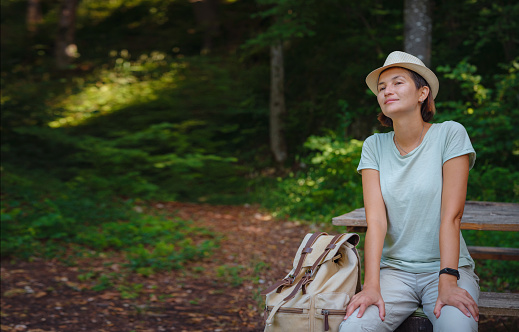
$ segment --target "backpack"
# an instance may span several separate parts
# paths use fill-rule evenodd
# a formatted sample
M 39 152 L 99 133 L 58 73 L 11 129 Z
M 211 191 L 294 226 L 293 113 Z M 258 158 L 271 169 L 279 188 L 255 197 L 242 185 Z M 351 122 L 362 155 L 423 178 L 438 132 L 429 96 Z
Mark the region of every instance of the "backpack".
M 330 331 L 337 332 L 340 324 L 343 320 L 346 313 L 346 307 L 351 297 L 361 290 L 360 279 L 360 262 L 358 253 L 355 247 L 359 241 L 359 235 L 352 233 L 346 233 L 333 236 L 326 233 L 309 233 L 305 237 L 298 249 L 293 262 L 293 268 L 286 277 L 276 282 L 261 294 L 266 295 L 265 316 L 265 332 L 307 331 L 311 332 Z

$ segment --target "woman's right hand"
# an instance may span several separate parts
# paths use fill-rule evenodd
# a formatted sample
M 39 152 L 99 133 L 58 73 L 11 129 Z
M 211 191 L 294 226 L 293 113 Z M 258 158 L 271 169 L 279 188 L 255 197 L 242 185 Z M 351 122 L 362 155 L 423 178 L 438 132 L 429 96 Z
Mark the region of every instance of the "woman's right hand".
M 371 305 L 376 305 L 379 310 L 379 316 L 382 321 L 384 321 L 385 315 L 385 304 L 381 295 L 380 290 L 365 287 L 362 291 L 354 295 L 350 301 L 347 307 L 346 315 L 344 319 L 345 320 L 349 318 L 358 307 L 359 311 L 357 316 L 358 318 L 362 317 L 366 309 Z

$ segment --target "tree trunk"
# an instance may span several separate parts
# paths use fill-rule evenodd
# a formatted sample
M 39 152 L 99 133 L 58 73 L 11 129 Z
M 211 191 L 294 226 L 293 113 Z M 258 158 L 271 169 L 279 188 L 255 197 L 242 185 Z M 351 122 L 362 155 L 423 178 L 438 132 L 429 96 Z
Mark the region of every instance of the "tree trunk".
M 72 63 L 73 59 L 77 57 L 77 47 L 74 42 L 75 36 L 75 31 L 76 11 L 79 0 L 63 0 L 60 8 L 59 25 L 55 45 L 56 65 L 58 69 L 65 69 Z
M 423 61 L 426 66 L 430 66 L 432 33 L 432 22 L 430 4 L 430 0 L 404 0 L 404 51 L 417 57 Z
M 190 0 L 193 6 L 195 17 L 197 24 L 204 34 L 202 47 L 201 54 L 206 54 L 210 53 L 213 48 L 213 44 L 214 38 L 220 34 L 220 28 L 218 20 L 218 0 Z
M 28 30 L 30 34 L 34 34 L 37 30 L 37 26 L 42 22 L 42 15 L 40 3 L 40 0 L 28 0 L 27 13 L 26 20 L 27 26 L 27 30 Z
M 277 163 L 282 164 L 287 158 L 287 148 L 284 133 L 284 116 L 286 112 L 284 94 L 284 74 L 283 51 L 283 45 L 281 41 L 279 41 L 271 45 L 270 49 L 271 65 L 271 80 L 270 103 L 270 142 L 271 150 Z

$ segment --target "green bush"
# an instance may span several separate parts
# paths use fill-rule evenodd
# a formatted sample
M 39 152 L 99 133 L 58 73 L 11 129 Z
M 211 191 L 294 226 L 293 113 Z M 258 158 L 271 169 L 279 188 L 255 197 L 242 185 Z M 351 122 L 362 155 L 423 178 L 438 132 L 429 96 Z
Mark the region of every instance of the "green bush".
M 513 169 L 502 167 L 496 167 L 489 165 L 485 165 L 481 166 L 475 166 L 470 172 L 467 199 L 479 201 L 504 202 L 519 202 L 519 172 Z
M 34 256 L 54 257 L 69 254 L 66 250 L 75 251 L 88 249 L 96 251 L 111 250 L 127 252 L 129 268 L 136 270 L 150 268 L 148 274 L 155 270 L 179 268 L 187 261 L 206 257 L 218 244 L 218 238 L 211 232 L 203 228 L 193 226 L 191 221 L 140 214 L 133 211 L 133 201 L 120 199 L 109 193 L 98 193 L 87 190 L 80 186 L 68 184 L 41 174 L 26 172 L 21 176 L 12 171 L 2 170 L 1 233 L 1 257 L 13 256 L 27 259 Z
M 496 291 L 515 290 L 519 289 L 519 277 L 517 274 L 519 267 L 519 262 L 515 261 L 483 260 L 476 260 L 476 272 L 480 278 L 480 284 L 483 291 Z M 501 231 L 489 231 L 463 230 L 463 236 L 467 244 L 473 246 L 507 247 L 510 248 L 517 247 L 517 235 L 515 232 Z
M 51 254 L 63 250 L 55 241 L 72 242 L 83 227 L 96 226 L 108 221 L 129 219 L 131 215 L 131 205 L 129 201 L 88 192 L 82 188 L 72 187 L 54 178 L 43 172 L 27 172 L 23 170 L 13 171 L 10 167 L 3 165 L 1 187 L 2 192 L 1 211 L 1 256 L 7 256 L 14 255 L 26 258 L 43 252 L 39 247 L 45 241 L 44 252 Z
M 361 178 L 356 169 L 360 159 L 362 142 L 356 140 L 344 141 L 334 137 L 323 137 L 311 136 L 304 145 L 312 153 L 299 162 L 303 169 L 295 173 L 291 173 L 285 179 L 279 178 L 274 188 L 266 190 L 262 193 L 264 205 L 276 211 L 277 215 L 314 221 L 330 221 L 331 218 L 350 211 L 363 205 Z
M 495 86 L 487 87 L 482 84 L 483 78 L 477 74 L 477 68 L 466 61 L 462 61 L 454 68 L 447 66 L 438 68 L 438 72 L 444 72 L 445 77 L 456 82 L 460 87 L 460 94 L 463 99 L 440 103 L 438 107 L 441 111 L 436 118 L 440 121 L 452 119 L 463 124 L 468 131 L 477 154 L 476 164 L 470 175 L 468 195 L 469 199 L 478 200 L 512 202 L 519 202 L 519 139 L 516 129 L 519 125 L 519 100 L 517 92 L 519 88 L 519 58 L 508 64 L 500 66 L 504 69 L 504 74 L 495 74 L 491 82 L 495 82 Z
M 184 262 L 206 257 L 217 245 L 218 240 L 213 233 L 204 228 L 192 226 L 192 222 L 176 219 L 167 219 L 163 217 L 149 216 L 145 215 L 127 222 L 109 222 L 102 225 L 96 230 L 88 229 L 78 234 L 75 242 L 92 248 L 103 249 L 115 249 L 127 251 L 128 265 L 131 269 L 140 271 L 144 268 L 150 268 L 154 270 L 182 268 Z

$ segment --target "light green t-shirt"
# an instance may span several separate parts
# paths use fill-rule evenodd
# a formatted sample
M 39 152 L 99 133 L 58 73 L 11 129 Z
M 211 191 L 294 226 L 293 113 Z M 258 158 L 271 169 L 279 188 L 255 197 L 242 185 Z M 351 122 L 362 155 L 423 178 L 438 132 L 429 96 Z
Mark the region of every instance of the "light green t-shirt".
M 379 171 L 382 195 L 385 203 L 388 219 L 388 228 L 384 243 L 381 262 L 389 266 L 415 273 L 439 271 L 440 263 L 439 237 L 442 188 L 442 166 L 447 160 L 469 153 L 471 169 L 474 164 L 476 156 L 465 128 L 457 122 L 449 121 L 443 123 L 433 124 L 425 135 L 421 144 L 405 156 L 401 156 L 393 140 L 394 132 L 375 134 L 367 138 L 364 143 L 360 162 L 358 168 L 359 173 L 363 169 L 374 169 Z M 459 266 L 470 266 L 474 269 L 474 264 L 460 231 L 460 249 Z

